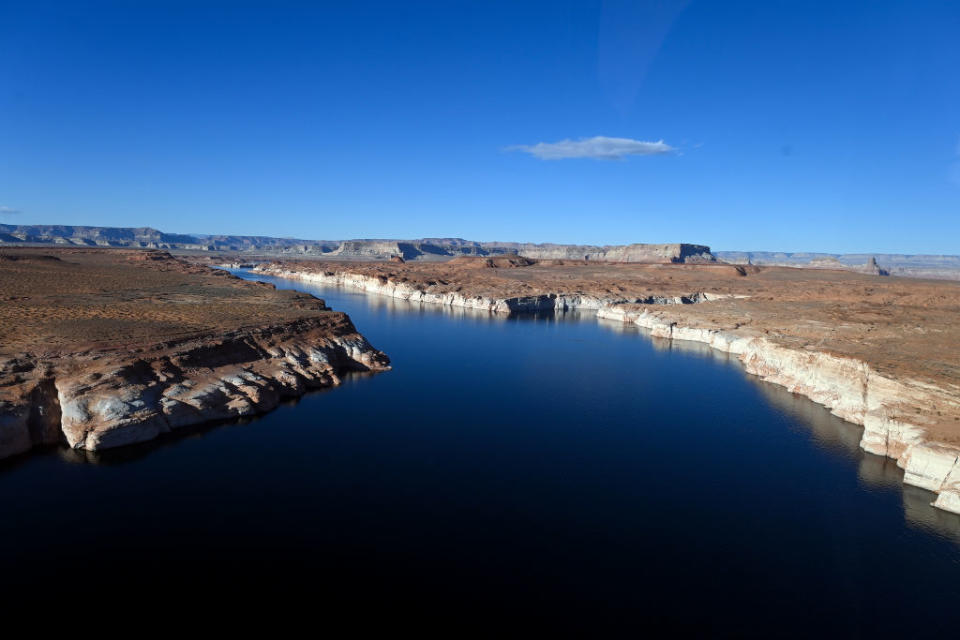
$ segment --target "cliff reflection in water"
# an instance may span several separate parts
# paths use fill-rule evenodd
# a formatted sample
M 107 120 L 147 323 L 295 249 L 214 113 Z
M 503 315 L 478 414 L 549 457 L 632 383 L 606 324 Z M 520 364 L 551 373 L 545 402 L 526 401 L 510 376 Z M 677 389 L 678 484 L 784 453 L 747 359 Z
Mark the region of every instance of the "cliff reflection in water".
M 600 319 L 602 326 L 618 333 L 637 332 L 647 335 L 656 351 L 672 351 L 709 359 L 718 362 L 726 362 L 739 368 L 769 404 L 795 419 L 797 424 L 802 424 L 819 447 L 857 461 L 859 479 L 865 488 L 901 492 L 905 521 L 910 525 L 960 542 L 960 515 L 933 508 L 932 503 L 936 497 L 935 493 L 903 483 L 903 472 L 893 459 L 864 452 L 859 445 L 864 430 L 861 426 L 848 422 L 834 415 L 826 408 L 800 395 L 789 392 L 786 388 L 763 381 L 742 371 L 741 363 L 735 355 L 714 349 L 705 343 L 654 337 L 646 330 L 632 325 Z
M 605 330 L 620 334 L 641 334 L 649 341 L 653 349 L 660 352 L 675 352 L 706 359 L 737 368 L 769 404 L 794 419 L 787 422 L 788 429 L 798 424 L 819 448 L 855 462 L 860 483 L 867 489 L 898 492 L 901 496 L 906 522 L 913 527 L 924 529 L 960 542 L 960 516 L 932 508 L 931 504 L 936 495 L 931 492 L 902 484 L 903 473 L 892 459 L 865 453 L 859 446 L 863 429 L 832 414 L 824 407 L 802 396 L 791 393 L 784 388 L 745 374 L 736 355 L 716 350 L 704 343 L 652 337 L 647 330 L 634 325 L 607 319 L 598 319 L 593 311 L 546 312 L 535 314 L 504 315 L 481 310 L 408 301 L 387 296 L 362 292 L 342 287 L 313 287 L 297 282 L 292 287 L 309 290 L 335 290 L 338 296 L 348 296 L 352 304 L 361 305 L 370 311 L 437 316 L 481 324 L 528 323 L 549 324 L 575 322 L 597 323 Z M 278 280 L 263 278 L 273 282 Z
M 595 321 L 595 311 L 570 311 L 562 312 L 548 311 L 510 315 L 479 309 L 412 301 L 375 293 L 362 292 L 342 287 L 335 288 L 344 295 L 356 296 L 361 299 L 368 310 L 375 312 L 379 311 L 400 312 L 407 314 L 414 313 L 457 319 L 469 319 L 480 322 L 496 323 L 515 322 L 542 322 L 546 323 L 573 322 L 584 320 Z M 329 284 L 324 287 L 332 288 Z

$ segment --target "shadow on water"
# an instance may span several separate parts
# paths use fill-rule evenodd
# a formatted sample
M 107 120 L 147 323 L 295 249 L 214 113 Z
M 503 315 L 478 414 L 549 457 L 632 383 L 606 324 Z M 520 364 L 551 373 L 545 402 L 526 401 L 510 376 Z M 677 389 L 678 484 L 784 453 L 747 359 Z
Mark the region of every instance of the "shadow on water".
M 751 383 L 771 406 L 794 418 L 796 424 L 803 425 L 814 443 L 820 448 L 856 462 L 859 480 L 868 488 L 895 491 L 901 493 L 905 519 L 909 525 L 936 533 L 960 543 L 960 516 L 932 507 L 937 494 L 903 483 L 903 472 L 892 459 L 867 453 L 859 447 L 863 428 L 833 415 L 829 410 L 807 398 L 746 373 L 735 355 L 715 349 L 702 342 L 669 339 L 652 336 L 648 330 L 634 325 L 610 319 L 599 318 L 591 311 L 542 312 L 508 315 L 473 309 L 408 301 L 384 295 L 361 292 L 338 286 L 333 288 L 347 295 L 360 297 L 364 305 L 372 311 L 409 314 L 434 315 L 494 324 L 501 323 L 534 323 L 551 324 L 585 322 L 596 323 L 607 331 L 625 335 L 640 335 L 646 338 L 656 352 L 683 354 L 730 366 Z M 242 277 L 252 277 L 248 272 L 234 271 Z M 268 278 L 275 283 L 279 280 Z
M 894 459 L 865 452 L 859 445 L 863 434 L 863 427 L 839 418 L 824 407 L 801 395 L 793 393 L 782 387 L 746 373 L 735 355 L 715 349 L 704 343 L 694 341 L 674 340 L 651 336 L 646 329 L 600 318 L 601 326 L 618 333 L 638 333 L 647 337 L 656 351 L 674 352 L 727 364 L 737 369 L 758 391 L 770 405 L 795 419 L 795 424 L 802 425 L 818 447 L 856 462 L 859 481 L 867 488 L 893 491 L 901 493 L 905 519 L 909 525 L 952 539 L 960 544 L 960 516 L 931 506 L 937 495 L 930 491 L 903 483 L 903 473 Z
M 281 399 L 275 408 L 263 413 L 234 418 L 221 419 L 183 427 L 163 434 L 152 440 L 116 448 L 93 451 L 69 448 L 65 443 L 36 448 L 23 454 L 0 461 L 0 476 L 14 471 L 31 460 L 41 456 L 55 456 L 64 462 L 74 464 L 90 464 L 100 466 L 118 466 L 136 462 L 160 450 L 177 446 L 188 440 L 201 439 L 225 428 L 238 428 L 256 423 L 269 412 L 284 408 L 294 408 L 306 399 L 329 393 L 343 387 L 352 385 L 381 373 L 373 371 L 350 371 L 341 374 L 341 384 L 336 386 L 309 390 L 301 396 Z
M 670 636 L 841 637 L 950 637 L 958 622 L 959 518 L 931 509 L 931 493 L 902 486 L 895 463 L 859 451 L 860 430 L 805 399 L 745 374 L 737 359 L 697 343 L 652 339 L 640 327 L 597 321 L 593 314 L 544 314 L 512 317 L 405 301 L 272 278 L 278 287 L 308 291 L 349 314 L 360 331 L 394 360 L 390 374 L 350 374 L 340 387 L 312 392 L 261 417 L 195 427 L 140 446 L 88 455 L 54 448 L 9 464 L 0 478 L 0 594 L 9 609 L 45 590 L 80 578 L 82 592 L 122 609 L 105 594 L 118 587 L 137 602 L 204 602 L 213 594 L 244 594 L 277 620 L 303 610 L 315 621 L 341 615 L 353 622 L 372 617 L 393 621 L 392 611 L 409 612 L 424 621 L 446 612 L 460 627 L 537 628 L 536 636 L 632 637 L 670 628 Z M 310 601 L 292 607 L 296 595 Z
M 846 421 L 832 414 L 824 407 L 774 384 L 761 381 L 744 373 L 752 380 L 768 402 L 781 411 L 797 418 L 798 423 L 808 428 L 814 442 L 821 448 L 838 454 L 855 461 L 859 480 L 866 488 L 899 492 L 902 497 L 905 519 L 909 525 L 936 533 L 960 543 L 960 515 L 947 512 L 931 506 L 937 495 L 930 491 L 903 483 L 903 473 L 894 459 L 865 452 L 859 445 L 863 432 L 862 427 Z
M 906 521 L 909 525 L 960 542 L 960 516 L 930 506 L 936 495 L 929 491 L 903 484 L 903 473 L 894 460 L 864 452 L 859 446 L 863 428 L 843 420 L 809 399 L 745 373 L 737 356 L 714 349 L 703 343 L 654 337 L 646 329 L 614 320 L 597 319 L 595 313 L 574 311 L 504 315 L 481 310 L 406 301 L 382 295 L 359 292 L 341 287 L 317 287 L 295 281 L 256 277 L 255 279 L 306 289 L 333 289 L 362 305 L 368 312 L 446 318 L 490 325 L 529 324 L 595 323 L 608 332 L 645 337 L 655 352 L 684 354 L 734 368 L 753 386 L 768 404 L 793 419 L 786 423 L 789 429 L 799 425 L 818 448 L 855 463 L 859 480 L 866 489 L 899 492 Z M 174 447 L 188 440 L 204 438 L 224 428 L 237 428 L 257 422 L 262 416 L 257 415 L 206 423 L 176 430 L 151 441 L 130 446 L 95 452 L 70 449 L 62 445 L 44 447 L 0 462 L 0 476 L 10 473 L 39 456 L 55 456 L 67 463 L 117 466 L 136 462 L 159 450 Z M 378 374 L 374 372 L 349 372 L 343 375 L 341 386 L 310 391 L 302 397 L 282 400 L 277 409 L 294 407 L 304 400 L 359 383 Z M 253 280 L 255 275 L 242 271 L 231 271 L 242 277 Z
M 547 323 L 576 322 L 584 320 L 595 321 L 595 312 L 570 311 L 560 312 L 551 310 L 507 315 L 485 310 L 404 300 L 381 294 L 371 293 L 361 293 L 338 287 L 344 294 L 362 296 L 367 309 L 374 312 L 384 312 L 411 314 L 418 314 L 424 316 L 440 316 L 453 319 L 467 319 L 494 324 L 503 323 Z

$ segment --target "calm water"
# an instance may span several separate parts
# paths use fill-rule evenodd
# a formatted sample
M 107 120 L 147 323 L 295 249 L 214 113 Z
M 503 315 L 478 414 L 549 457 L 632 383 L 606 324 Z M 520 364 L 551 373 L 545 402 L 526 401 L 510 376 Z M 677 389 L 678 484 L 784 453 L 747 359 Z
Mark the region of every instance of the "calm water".
M 588 317 L 505 318 L 419 306 L 276 279 L 278 286 L 309 290 L 350 314 L 361 331 L 393 359 L 393 372 L 350 377 L 337 389 L 309 395 L 259 419 L 195 430 L 160 442 L 92 457 L 51 449 L 0 466 L 0 580 L 10 613 L 24 600 L 92 614 L 128 599 L 166 616 L 201 601 L 211 618 L 223 614 L 236 622 L 255 612 L 311 620 L 319 628 L 348 618 L 358 625 L 416 620 L 420 628 L 443 626 L 453 636 L 476 629 L 604 637 L 686 632 L 739 635 L 955 636 L 960 615 L 960 518 L 929 508 L 932 494 L 902 486 L 894 463 L 858 451 L 859 428 L 836 419 L 818 406 L 747 376 L 724 355 L 691 345 L 652 340 L 641 332 Z

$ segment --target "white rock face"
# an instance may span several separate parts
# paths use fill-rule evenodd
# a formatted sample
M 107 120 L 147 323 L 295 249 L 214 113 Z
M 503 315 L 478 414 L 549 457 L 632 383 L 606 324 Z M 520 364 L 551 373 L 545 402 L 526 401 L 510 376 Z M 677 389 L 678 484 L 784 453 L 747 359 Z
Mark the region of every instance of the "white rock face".
M 0 399 L 0 458 L 23 453 L 36 446 L 57 443 L 60 438 L 60 409 L 57 403 L 57 392 L 50 378 L 42 378 L 32 384 L 28 383 L 24 395 L 15 401 L 16 393 L 8 395 L 6 399 Z
M 652 296 L 640 299 L 614 298 L 601 298 L 584 295 L 549 294 L 506 298 L 496 298 L 480 296 L 466 296 L 458 292 L 444 293 L 433 293 L 421 290 L 408 283 L 396 282 L 381 278 L 340 271 L 321 273 L 288 270 L 271 265 L 264 265 L 254 268 L 255 272 L 283 278 L 294 279 L 326 285 L 343 286 L 407 301 L 473 309 L 499 313 L 519 313 L 580 310 L 595 311 L 610 305 L 624 303 L 657 304 L 685 304 L 717 299 L 728 296 L 715 294 L 697 293 L 686 296 Z
M 554 294 L 503 299 L 465 296 L 459 293 L 434 294 L 420 290 L 409 284 L 341 271 L 323 273 L 292 271 L 272 265 L 262 265 L 253 270 L 270 275 L 329 285 L 344 286 L 404 300 L 506 313 L 548 311 L 595 310 L 598 317 L 642 326 L 656 337 L 705 343 L 718 350 L 736 355 L 749 373 L 798 393 L 828 408 L 837 416 L 864 427 L 860 446 L 867 452 L 896 459 L 905 472 L 904 482 L 939 493 L 933 506 L 960 514 L 960 448 L 927 442 L 924 425 L 906 421 L 909 407 L 960 406 L 957 394 L 914 380 L 895 380 L 873 371 L 866 363 L 821 352 L 789 348 L 762 337 L 742 331 L 687 327 L 663 319 L 650 309 L 635 311 L 619 305 L 626 302 L 653 305 L 701 303 L 731 297 L 726 294 L 697 293 L 689 296 L 666 297 L 654 296 L 641 300 L 605 299 L 589 296 Z
M 314 326 L 306 322 L 247 330 L 218 338 L 211 337 L 171 347 L 154 355 L 108 356 L 55 365 L 14 404 L 0 407 L 0 457 L 21 453 L 35 446 L 64 440 L 72 449 L 99 450 L 146 441 L 178 428 L 217 420 L 262 413 L 275 407 L 281 398 L 299 395 L 307 390 L 340 384 L 339 374 L 347 370 L 387 370 L 389 359 L 370 344 L 350 326 L 337 334 L 326 325 Z
M 819 352 L 788 348 L 761 337 L 738 332 L 679 326 L 663 319 L 650 310 L 634 311 L 614 306 L 598 310 L 598 317 L 636 324 L 649 330 L 653 336 L 706 343 L 714 348 L 737 355 L 747 371 L 825 406 L 841 418 L 865 427 L 860 446 L 868 452 L 893 458 L 905 472 L 904 482 L 939 493 L 933 506 L 960 514 L 960 448 L 927 442 L 924 425 L 905 422 L 909 407 L 956 406 L 960 401 L 954 393 L 917 381 L 891 379 L 872 370 L 866 363 Z

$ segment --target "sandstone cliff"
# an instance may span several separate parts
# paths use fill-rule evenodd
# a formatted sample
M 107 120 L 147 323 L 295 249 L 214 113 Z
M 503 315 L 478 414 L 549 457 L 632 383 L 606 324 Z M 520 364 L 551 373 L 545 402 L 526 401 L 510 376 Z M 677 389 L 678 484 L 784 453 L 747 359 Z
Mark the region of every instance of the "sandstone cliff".
M 307 295 L 239 280 L 223 272 L 188 265 L 160 252 L 66 250 L 47 255 L 27 250 L 0 254 L 0 394 L 0 458 L 27 451 L 35 446 L 62 442 L 75 449 L 97 450 L 145 441 L 180 427 L 269 411 L 284 397 L 299 395 L 310 389 L 337 385 L 345 371 L 387 369 L 389 360 L 362 337 L 345 314 L 328 309 L 322 301 Z
M 455 238 L 428 238 L 412 240 L 382 239 L 358 239 L 338 241 L 310 240 L 256 236 L 194 235 L 165 233 L 151 228 L 122 228 L 52 225 L 0 225 L 0 245 L 45 245 L 162 249 L 189 252 L 236 252 L 283 256 L 299 255 L 343 259 L 386 260 L 399 256 L 406 260 L 442 260 L 460 256 L 482 256 L 515 255 L 536 258 L 584 259 L 623 262 L 702 262 L 715 260 L 707 246 L 687 244 L 639 244 L 608 246 L 545 244 L 499 242 L 478 242 Z
M 662 262 L 701 263 L 719 260 L 733 264 L 806 267 L 819 260 L 826 268 L 842 268 L 910 277 L 960 280 L 960 256 L 944 255 L 791 253 L 752 251 L 713 251 L 703 244 L 634 244 L 607 246 L 492 241 L 484 242 L 453 238 L 317 240 L 252 236 L 184 234 L 168 233 L 149 228 L 123 228 L 53 225 L 20 225 L 0 224 L 0 247 L 22 245 L 76 246 L 161 249 L 187 253 L 240 253 L 244 262 L 256 257 L 305 257 L 335 259 L 389 260 L 397 255 L 406 260 L 441 261 L 460 256 L 488 256 L 511 255 L 541 259 L 588 260 L 618 262 Z
M 389 360 L 359 335 L 344 315 L 336 323 L 302 320 L 288 324 L 233 332 L 132 353 L 116 354 L 97 353 L 34 359 L 25 356 L 0 363 L 0 380 L 8 381 L 0 395 L 0 458 L 19 453 L 38 445 L 62 442 L 75 449 L 97 450 L 146 441 L 180 427 L 265 412 L 275 407 L 281 398 L 302 395 L 306 390 L 336 385 L 345 371 L 384 370 Z
M 305 281 L 324 285 L 343 286 L 407 301 L 458 307 L 501 313 L 527 313 L 582 310 L 595 311 L 609 305 L 629 302 L 643 304 L 687 304 L 725 297 L 721 294 L 711 294 L 696 292 L 685 295 L 654 295 L 639 297 L 605 296 L 587 295 L 579 293 L 546 293 L 535 295 L 502 297 L 461 292 L 432 292 L 415 283 L 394 281 L 386 278 L 354 273 L 342 270 L 312 271 L 290 270 L 281 265 L 269 264 L 256 266 L 253 271 L 267 275 Z
M 716 349 L 734 354 L 741 360 L 747 372 L 799 394 L 827 407 L 837 416 L 864 427 L 860 446 L 867 452 L 893 458 L 904 471 L 904 482 L 938 493 L 934 506 L 960 514 L 960 446 L 938 442 L 929 438 L 926 428 L 938 421 L 935 412 L 960 413 L 960 394 L 957 389 L 941 388 L 916 380 L 882 375 L 864 362 L 827 353 L 786 347 L 748 329 L 719 330 L 678 324 L 676 318 L 667 316 L 654 309 L 617 305 L 599 310 L 598 317 L 636 324 L 650 331 L 653 336 L 706 343 Z
M 672 262 L 678 263 L 697 262 L 714 262 L 715 258 L 710 252 L 710 248 L 704 245 L 678 244 L 637 244 L 613 246 L 543 245 L 523 244 L 516 246 L 517 254 L 524 257 L 543 259 L 568 259 L 616 262 L 637 262 L 641 263 Z
M 893 458 L 904 471 L 904 482 L 937 493 L 935 507 L 960 514 L 960 388 L 956 374 L 954 331 L 960 290 L 939 291 L 930 285 L 889 283 L 883 289 L 869 283 L 890 281 L 853 273 L 837 283 L 835 275 L 794 270 L 744 270 L 731 277 L 721 266 L 652 268 L 607 267 L 604 271 L 569 265 L 489 269 L 494 275 L 477 276 L 478 271 L 459 264 L 413 267 L 406 265 L 387 275 L 377 268 L 356 266 L 334 269 L 301 264 L 260 265 L 257 271 L 277 276 L 348 287 L 410 301 L 507 313 L 580 310 L 595 311 L 598 317 L 642 326 L 661 338 L 701 342 L 739 357 L 746 371 L 828 407 L 837 416 L 864 427 L 860 446 L 867 452 Z M 877 321 L 885 317 L 894 301 L 919 306 L 879 331 Z M 835 304 L 844 296 L 864 296 L 862 304 L 847 302 L 849 314 L 839 314 Z M 706 284 L 710 289 L 677 294 L 683 282 Z M 917 354 L 930 352 L 939 354 L 917 367 Z M 664 293 L 636 294 L 653 283 Z M 873 346 L 877 338 L 888 349 L 885 354 Z M 575 280 L 572 273 L 585 273 L 591 280 Z M 592 280 L 607 272 L 609 282 Z M 939 304 L 937 313 L 921 305 Z M 526 289 L 533 295 L 509 295 Z M 926 326 L 913 324 L 922 318 Z

